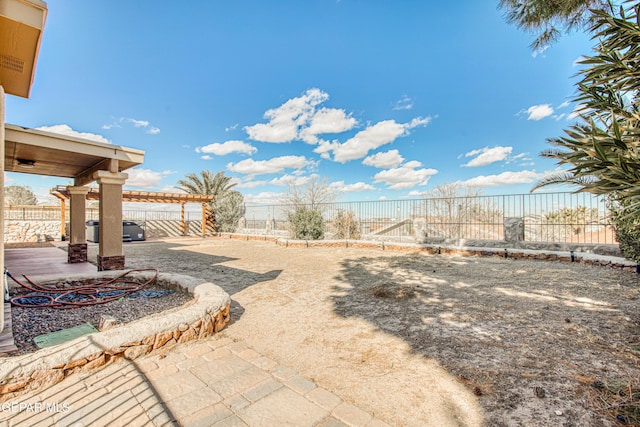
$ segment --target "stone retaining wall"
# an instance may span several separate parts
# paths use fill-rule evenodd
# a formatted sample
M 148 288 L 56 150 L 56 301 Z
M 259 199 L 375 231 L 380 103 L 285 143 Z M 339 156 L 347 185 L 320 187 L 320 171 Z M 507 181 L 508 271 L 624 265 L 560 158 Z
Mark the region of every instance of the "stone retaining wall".
M 4 235 L 4 243 L 11 243 L 42 242 L 60 240 L 62 235 L 59 220 L 40 220 L 36 221 L 28 220 L 5 220 Z
M 97 334 L 93 334 L 53 347 L 42 349 L 34 353 L 21 356 L 4 358 L 0 367 L 0 403 L 15 398 L 24 393 L 52 385 L 75 373 L 94 369 L 122 359 L 133 360 L 157 350 L 169 348 L 178 344 L 208 337 L 222 330 L 230 320 L 230 297 L 218 286 L 187 276 L 160 273 L 158 278 L 169 283 L 173 286 L 181 286 L 193 294 L 196 301 L 185 308 L 166 315 L 159 313 Z M 78 276 L 64 279 L 77 280 L 88 278 Z M 102 273 L 95 278 L 104 278 L 110 275 Z M 147 277 L 145 273 L 137 273 L 133 276 Z

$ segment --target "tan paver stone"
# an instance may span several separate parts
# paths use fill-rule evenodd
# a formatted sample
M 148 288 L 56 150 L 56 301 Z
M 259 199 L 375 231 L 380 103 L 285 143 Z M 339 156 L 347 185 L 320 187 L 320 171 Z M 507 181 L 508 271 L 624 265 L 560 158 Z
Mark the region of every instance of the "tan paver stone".
M 233 343 L 226 346 L 226 347 L 234 353 L 237 354 L 241 353 L 249 349 L 247 345 L 243 342 L 235 342 Z
M 223 347 L 231 344 L 235 342 L 231 338 L 225 337 L 216 336 L 212 336 L 207 342 L 207 343 L 211 348 L 215 349 Z
M 195 358 L 188 358 L 182 361 L 177 363 L 176 366 L 180 371 L 188 370 L 196 366 L 198 366 L 204 363 L 208 362 L 208 360 L 207 360 L 202 357 L 199 357 Z
M 321 387 L 318 387 L 306 394 L 305 397 L 319 406 L 329 411 L 331 411 L 338 406 L 342 402 L 341 398 Z
M 375 418 L 372 420 L 367 424 L 366 423 L 366 427 L 391 427 L 390 425 L 385 422 L 380 420 L 376 418 Z
M 188 371 L 181 371 L 179 372 L 168 376 L 152 379 L 151 382 L 160 397 L 163 401 L 168 401 L 188 393 L 192 393 L 198 390 L 206 387 L 206 384 L 198 379 L 195 375 Z
M 299 393 L 303 395 L 311 391 L 317 387 L 315 383 L 299 375 L 297 375 L 290 378 L 283 382 L 286 386 Z
M 233 411 L 236 412 L 252 403 L 243 396 L 239 394 L 235 395 L 230 397 L 224 400 L 223 403 Z
M 227 418 L 212 425 L 214 426 L 211 427 L 250 427 L 238 417 L 235 415 L 232 416 Z
M 207 353 L 211 352 L 211 347 L 203 342 L 199 342 L 196 344 L 192 345 L 187 348 L 183 349 L 182 352 L 187 358 L 196 358 L 201 356 Z
M 172 350 L 162 354 L 156 361 L 156 362 L 160 368 L 167 366 L 172 366 L 186 358 L 186 356 L 178 351 L 179 347 L 177 347 Z
M 210 361 L 219 359 L 230 355 L 233 354 L 230 350 L 225 347 L 221 348 L 220 348 L 213 350 L 213 351 L 202 356 L 204 359 Z
M 190 372 L 195 375 L 207 384 L 211 384 L 223 378 L 234 375 L 236 373 L 247 369 L 253 367 L 253 365 L 233 354 L 218 359 L 212 360 L 192 368 Z
M 225 398 L 242 392 L 253 387 L 258 384 L 271 378 L 269 375 L 263 371 L 252 366 L 249 368 L 235 373 L 231 375 L 220 378 L 211 383 L 211 387 L 222 396 Z
M 222 401 L 222 397 L 220 395 L 210 388 L 207 387 L 203 389 L 200 389 L 196 392 L 183 395 L 175 399 L 166 402 L 166 404 L 170 410 L 177 419 L 183 419 L 199 411 Z
M 314 426 L 329 415 L 327 411 L 314 404 L 300 395 L 285 387 L 282 387 L 264 398 L 250 405 L 237 413 L 240 418 L 250 426 L 283 426 L 310 427 Z
M 155 360 L 148 359 L 142 358 L 138 358 L 140 359 L 136 359 L 134 363 L 141 372 L 146 373 L 153 371 L 159 368 L 159 367 Z
M 166 366 L 162 366 L 155 370 L 146 373 L 147 378 L 151 379 L 163 377 L 171 375 L 179 372 L 179 369 L 174 365 L 164 365 Z
M 278 380 L 283 381 L 291 378 L 297 375 L 299 375 L 297 371 L 294 370 L 287 367 L 281 366 L 276 366 L 271 372 L 274 378 Z
M 143 408 L 139 406 L 131 393 L 110 394 L 111 393 L 79 407 L 73 407 L 67 412 L 58 417 L 57 421 L 57 425 L 61 427 L 79 425 L 106 425 L 115 421 L 121 418 L 132 418 L 139 415 L 142 416 L 144 412 Z
M 268 371 L 270 371 L 277 367 L 278 365 L 275 361 L 269 358 L 262 356 L 257 358 L 250 360 L 250 362 L 259 368 Z
M 185 427 L 208 427 L 215 423 L 223 420 L 233 415 L 233 414 L 223 403 L 218 403 L 218 404 L 210 406 L 199 411 L 184 419 L 180 419 L 180 424 Z
M 316 427 L 348 427 L 348 425 L 342 422 L 333 417 L 328 417 L 317 425 Z
M 238 356 L 245 360 L 250 361 L 254 359 L 256 359 L 262 356 L 261 354 L 252 349 L 249 348 L 245 350 L 239 353 L 238 352 Z
M 269 378 L 266 382 L 259 384 L 252 388 L 243 392 L 242 395 L 251 401 L 254 402 L 264 397 L 283 386 L 280 382 Z
M 364 426 L 372 420 L 372 415 L 351 404 L 346 402 L 344 402 L 339 405 L 332 411 L 332 415 L 341 421 L 352 427 L 359 427 Z

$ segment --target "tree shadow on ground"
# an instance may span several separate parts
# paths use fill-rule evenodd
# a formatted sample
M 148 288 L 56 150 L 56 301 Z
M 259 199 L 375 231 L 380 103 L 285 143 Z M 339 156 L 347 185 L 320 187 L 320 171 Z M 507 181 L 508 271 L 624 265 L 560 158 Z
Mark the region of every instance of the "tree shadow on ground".
M 222 264 L 238 259 L 219 255 L 205 254 L 195 251 L 189 250 L 190 244 L 181 245 L 174 242 L 155 242 L 151 243 L 124 245 L 124 249 L 126 268 L 155 268 L 162 272 L 183 274 L 204 279 L 219 286 L 231 296 L 258 283 L 273 280 L 281 274 L 282 270 L 274 270 L 263 273 L 259 273 L 227 266 Z M 90 248 L 90 260 L 97 259 L 97 248 Z
M 341 316 L 363 318 L 381 330 L 405 340 L 414 352 L 438 361 L 478 395 L 488 413 L 489 424 L 554 421 L 554 411 L 549 411 L 549 404 L 571 418 L 572 413 L 584 425 L 597 425 L 600 419 L 593 408 L 584 408 L 590 386 L 607 375 L 626 377 L 630 372 L 639 375 L 637 363 L 620 353 L 619 349 L 640 340 L 640 334 L 637 299 L 620 297 L 638 287 L 638 278 L 625 272 L 568 264 L 510 260 L 495 258 L 467 258 L 408 254 L 399 256 L 354 258 L 343 261 L 333 299 L 335 312 Z M 544 401 L 537 393 L 545 395 Z

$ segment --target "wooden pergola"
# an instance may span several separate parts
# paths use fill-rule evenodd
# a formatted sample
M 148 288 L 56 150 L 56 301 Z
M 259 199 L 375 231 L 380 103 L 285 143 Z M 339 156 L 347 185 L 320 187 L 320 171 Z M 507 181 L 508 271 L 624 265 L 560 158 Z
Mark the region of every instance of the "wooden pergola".
M 161 192 L 153 192 L 122 190 L 122 202 L 140 202 L 170 204 L 181 204 L 181 234 L 184 235 L 186 230 L 185 215 L 185 203 L 201 203 L 202 207 L 202 224 L 201 229 L 203 237 L 206 235 L 207 215 L 207 204 L 213 200 L 214 195 L 203 195 Z M 66 186 L 58 186 L 49 192 L 61 200 L 61 230 L 65 230 L 66 219 L 65 215 L 66 211 L 66 201 L 71 198 Z M 99 188 L 90 188 L 89 192 L 85 195 L 87 200 L 99 200 Z

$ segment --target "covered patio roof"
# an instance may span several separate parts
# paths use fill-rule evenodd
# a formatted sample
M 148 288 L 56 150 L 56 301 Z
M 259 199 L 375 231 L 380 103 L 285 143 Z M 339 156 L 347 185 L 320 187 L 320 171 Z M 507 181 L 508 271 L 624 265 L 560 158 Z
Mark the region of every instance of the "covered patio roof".
M 144 151 L 91 140 L 6 124 L 5 129 L 5 171 L 72 178 L 76 186 L 86 185 L 94 181 L 93 175 L 95 171 L 104 170 L 112 172 L 121 172 L 143 163 L 144 157 Z

